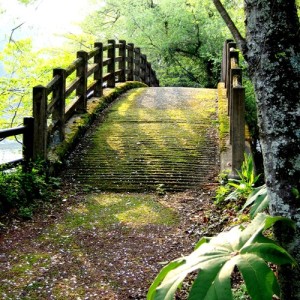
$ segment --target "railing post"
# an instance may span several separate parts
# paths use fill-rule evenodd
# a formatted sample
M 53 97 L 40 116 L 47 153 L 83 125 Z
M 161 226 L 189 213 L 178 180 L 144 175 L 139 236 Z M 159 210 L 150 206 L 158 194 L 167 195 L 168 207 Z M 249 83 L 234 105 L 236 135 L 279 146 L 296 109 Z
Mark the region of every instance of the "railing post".
M 34 139 L 33 156 L 34 161 L 39 158 L 43 160 L 47 160 L 47 88 L 40 85 L 33 88 L 33 107 L 34 129 Z
M 227 90 L 227 97 L 229 91 L 228 91 L 230 84 L 230 71 L 231 67 L 230 50 L 232 48 L 236 48 L 236 43 L 232 42 L 228 42 L 230 43 L 227 43 L 226 56 L 226 79 L 225 86 Z
M 231 118 L 233 135 L 232 133 L 232 173 L 233 177 L 237 175 L 235 170 L 241 170 L 242 163 L 243 163 L 245 147 L 245 88 L 240 86 L 236 86 L 238 87 L 233 87 L 232 94 L 232 114 Z
M 128 51 L 128 70 L 127 81 L 133 81 L 134 79 L 134 75 L 133 77 L 134 71 L 134 44 L 132 43 L 128 43 L 129 48 Z
M 80 111 L 85 112 L 87 107 L 87 81 L 88 61 L 88 53 L 84 51 L 78 51 L 77 54 L 77 58 L 81 58 L 83 60 L 82 61 L 77 68 L 76 75 L 76 76 L 80 78 L 80 83 L 76 90 L 76 96 L 80 97 L 80 101 L 77 108 Z
M 55 105 L 52 118 L 58 121 L 58 125 L 59 141 L 63 141 L 65 137 L 65 102 L 66 80 L 66 70 L 61 68 L 57 68 L 53 70 L 53 77 L 58 76 L 60 77 L 57 87 L 54 89 L 53 94 L 53 98 L 56 99 L 57 97 L 56 105 Z
M 25 117 L 23 120 L 23 126 L 25 127 L 25 131 L 23 135 L 23 145 L 22 149 L 23 155 L 23 171 L 28 171 L 30 163 L 33 159 L 34 151 L 33 146 L 34 148 L 33 142 L 34 144 L 34 118 L 32 117 Z
M 146 55 L 142 54 L 141 53 L 141 58 L 140 73 L 141 80 L 144 84 L 145 83 L 146 75 Z
M 232 39 L 229 39 L 225 40 L 223 48 L 222 59 L 221 76 L 221 82 L 224 82 L 226 87 L 226 83 L 227 67 L 227 59 L 228 61 L 227 52 L 227 47 L 228 43 L 233 42 L 233 40 Z
M 103 44 L 99 42 L 96 42 L 94 45 L 95 48 L 99 48 L 99 50 L 95 56 L 94 57 L 94 63 L 98 65 L 98 69 L 94 74 L 94 79 L 96 82 L 94 93 L 94 96 L 97 97 L 101 97 L 103 94 Z
M 107 54 L 109 59 L 110 59 L 109 63 L 107 67 L 107 72 L 110 73 L 110 76 L 108 80 L 107 81 L 107 87 L 114 88 L 115 86 L 115 56 L 116 58 L 115 51 L 115 44 L 116 44 L 115 40 L 108 40 L 108 43 L 112 45 L 108 50 L 108 52 Z
M 137 81 L 141 81 L 141 52 L 140 48 L 135 48 L 135 56 L 134 63 L 135 61 L 134 76 L 134 80 Z
M 125 82 L 126 80 L 126 41 L 124 40 L 120 40 L 119 43 L 120 44 L 119 49 L 119 56 L 122 58 L 120 62 L 119 63 L 119 69 L 121 70 L 121 74 L 119 76 L 119 82 Z
M 145 82 L 148 86 L 151 86 L 150 76 L 151 68 L 151 63 L 147 62 L 147 57 L 146 59 L 146 63 Z
M 242 86 L 242 69 L 238 68 L 232 68 L 230 71 L 230 89 L 228 103 L 228 108 L 230 119 L 230 144 L 232 144 L 233 126 L 232 121 L 233 111 L 232 107 L 233 97 L 233 88 L 237 86 Z
M 238 58 L 239 54 L 238 51 L 234 50 L 230 50 L 228 54 L 229 66 L 228 72 L 227 77 L 228 75 L 227 86 L 228 107 L 228 115 L 230 115 L 231 105 L 231 100 L 232 86 L 232 82 L 231 71 L 232 69 L 237 67 L 238 65 Z M 234 59 L 235 63 L 233 65 L 232 62 Z

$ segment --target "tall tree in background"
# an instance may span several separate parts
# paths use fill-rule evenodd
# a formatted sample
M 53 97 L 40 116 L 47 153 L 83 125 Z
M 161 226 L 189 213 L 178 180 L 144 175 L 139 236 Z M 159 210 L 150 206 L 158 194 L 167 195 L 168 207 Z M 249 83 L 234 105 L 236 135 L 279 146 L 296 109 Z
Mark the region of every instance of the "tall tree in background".
M 300 187 L 300 54 L 300 29 L 295 0 L 250 0 L 244 1 L 244 7 L 246 18 L 246 38 L 242 37 L 219 0 L 212 0 L 234 37 L 248 64 L 250 76 L 254 86 L 257 100 L 260 135 L 264 161 L 265 177 L 270 199 L 270 208 L 271 214 L 289 217 L 295 221 L 297 226 L 296 232 L 290 232 L 278 227 L 275 232 L 277 239 L 290 251 L 300 266 L 300 199 L 299 195 Z M 283 300 L 300 299 L 300 267 L 293 269 L 284 266 L 279 271 L 279 278 L 281 286 Z

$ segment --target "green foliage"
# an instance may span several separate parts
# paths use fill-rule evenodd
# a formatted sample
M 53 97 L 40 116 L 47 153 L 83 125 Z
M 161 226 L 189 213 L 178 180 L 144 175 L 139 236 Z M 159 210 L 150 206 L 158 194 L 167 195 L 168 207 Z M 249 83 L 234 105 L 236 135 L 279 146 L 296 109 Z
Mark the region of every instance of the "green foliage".
M 220 185 L 217 189 L 216 192 L 215 199 L 214 203 L 217 205 L 224 201 L 224 200 L 229 193 L 230 193 L 231 189 L 228 184 L 224 185 Z
M 17 41 L 8 43 L 0 54 L 0 59 L 3 63 L 6 76 L 0 78 L 0 87 L 2 92 L 0 94 L 0 128 L 2 129 L 17 126 L 22 123 L 23 116 L 31 115 L 32 107 L 32 89 L 35 85 L 48 83 L 52 77 L 53 68 L 58 67 L 65 67 L 75 58 L 73 53 L 69 53 L 64 49 L 48 49 L 34 50 L 31 39 L 24 39 Z
M 290 256 L 288 252 L 278 245 L 272 240 L 263 235 L 264 231 L 270 228 L 277 222 L 284 222 L 294 227 L 293 222 L 289 219 L 281 217 L 272 217 L 265 214 L 258 214 L 246 228 L 239 226 L 233 228 L 227 232 L 223 232 L 214 237 L 209 239 L 203 237 L 197 244 L 194 251 L 190 255 L 174 260 L 162 269 L 150 287 L 147 296 L 147 300 L 169 300 L 174 299 L 176 291 L 181 285 L 186 276 L 190 273 L 199 270 L 198 274 L 189 293 L 189 300 L 203 299 L 216 300 L 232 300 L 233 298 L 231 287 L 231 274 L 236 266 L 243 277 L 248 292 L 253 300 L 271 300 L 273 295 L 279 296 L 280 292 L 277 279 L 272 270 L 266 262 L 270 262 L 277 265 L 287 264 L 296 265 L 295 260 Z
M 47 199 L 50 195 L 51 191 L 51 187 L 57 187 L 59 183 L 56 179 L 47 176 L 44 170 L 44 166 L 41 162 L 40 164 L 35 164 L 29 172 L 23 172 L 21 167 L 17 167 L 16 169 L 9 171 L 2 171 L 0 174 L 0 214 L 4 213 L 13 208 L 17 209 L 22 217 L 31 217 L 33 208 L 34 201 L 38 199 Z
M 247 79 L 243 81 L 243 85 L 245 88 L 245 112 L 246 110 L 245 116 L 245 120 L 250 132 L 251 137 L 255 140 L 259 139 L 258 138 L 258 132 L 257 113 L 256 98 L 253 85 L 250 80 Z
M 261 175 L 255 175 L 255 171 L 254 164 L 252 156 L 245 153 L 244 156 L 244 160 L 240 171 L 236 171 L 240 179 L 231 179 L 225 180 L 224 177 L 221 181 L 221 184 L 216 191 L 215 204 L 220 204 L 222 201 L 246 199 L 250 195 L 254 188 L 255 184 Z
M 242 285 L 237 288 L 232 289 L 233 295 L 233 300 L 248 300 L 250 299 L 248 294 L 247 289 L 245 284 L 240 284 Z
M 269 198 L 267 194 L 267 189 L 266 185 L 264 185 L 257 188 L 255 188 L 249 196 L 242 209 L 243 210 L 248 207 L 251 206 L 250 211 L 250 216 L 252 219 L 259 213 L 267 209 L 267 208 L 269 204 Z
M 100 10 L 87 17 L 82 26 L 86 36 L 78 40 L 78 45 L 82 45 L 82 41 L 85 41 L 85 46 L 89 47 L 92 35 L 97 40 L 104 41 L 111 38 L 124 39 L 134 43 L 143 49 L 151 62 L 159 77 L 161 85 L 170 86 L 215 87 L 219 79 L 223 42 L 230 34 L 210 0 L 199 1 L 189 0 L 162 0 L 158 1 L 138 0 L 109 0 L 99 3 Z M 232 12 L 236 13 L 237 10 L 232 8 Z

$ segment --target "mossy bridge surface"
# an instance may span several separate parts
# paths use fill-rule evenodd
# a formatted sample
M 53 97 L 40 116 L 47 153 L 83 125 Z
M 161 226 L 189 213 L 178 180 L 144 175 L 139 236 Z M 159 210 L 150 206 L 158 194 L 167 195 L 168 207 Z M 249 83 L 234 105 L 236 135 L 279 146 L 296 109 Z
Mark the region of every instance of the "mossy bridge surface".
M 101 191 L 182 191 L 188 189 L 195 189 L 215 176 L 218 162 L 217 109 L 217 91 L 213 89 L 153 87 L 130 90 L 114 102 L 105 115 L 98 119 L 81 141 L 69 160 L 67 169 L 64 173 L 65 177 L 80 186 L 86 187 Z

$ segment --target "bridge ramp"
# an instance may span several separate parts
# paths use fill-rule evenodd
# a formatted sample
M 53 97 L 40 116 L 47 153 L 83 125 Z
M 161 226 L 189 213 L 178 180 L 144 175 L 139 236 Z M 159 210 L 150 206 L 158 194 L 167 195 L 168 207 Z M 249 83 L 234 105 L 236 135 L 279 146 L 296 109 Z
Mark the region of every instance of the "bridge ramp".
M 126 93 L 116 101 L 105 116 L 97 121 L 71 156 L 65 176 L 76 184 L 93 188 L 100 191 L 156 191 L 160 192 L 169 191 L 180 191 L 197 188 L 210 180 L 216 175 L 218 163 L 218 143 L 216 119 L 217 91 L 213 89 L 153 87 L 134 89 Z

